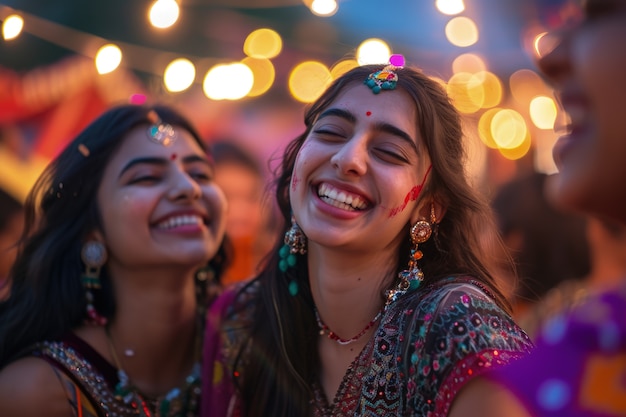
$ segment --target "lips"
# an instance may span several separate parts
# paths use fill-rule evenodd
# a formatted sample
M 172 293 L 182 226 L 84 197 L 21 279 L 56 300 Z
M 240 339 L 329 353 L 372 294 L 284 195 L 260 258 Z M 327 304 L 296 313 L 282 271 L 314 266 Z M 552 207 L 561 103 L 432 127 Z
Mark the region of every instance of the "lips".
M 353 211 L 364 210 L 368 208 L 369 204 L 365 198 L 357 194 L 345 190 L 339 189 L 327 183 L 321 183 L 317 189 L 317 193 L 321 200 L 330 205 L 344 210 Z

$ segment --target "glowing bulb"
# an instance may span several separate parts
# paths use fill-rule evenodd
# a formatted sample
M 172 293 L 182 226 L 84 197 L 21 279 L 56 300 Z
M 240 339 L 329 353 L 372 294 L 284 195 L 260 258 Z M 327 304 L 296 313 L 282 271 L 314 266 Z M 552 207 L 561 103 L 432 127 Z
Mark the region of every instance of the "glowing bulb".
M 104 74 L 109 73 L 113 71 L 119 66 L 121 62 L 122 56 L 121 50 L 115 45 L 111 44 L 107 44 L 99 49 L 99 51 L 97 52 L 95 60 L 96 68 L 99 74 Z
M 10 40 L 16 38 L 21 32 L 23 28 L 24 22 L 21 16 L 15 15 L 9 15 L 4 21 L 2 28 L 3 38 L 6 40 Z
M 150 9 L 149 18 L 152 25 L 158 28 L 167 28 L 173 25 L 178 19 L 180 11 L 179 7 L 175 0 L 157 0 Z

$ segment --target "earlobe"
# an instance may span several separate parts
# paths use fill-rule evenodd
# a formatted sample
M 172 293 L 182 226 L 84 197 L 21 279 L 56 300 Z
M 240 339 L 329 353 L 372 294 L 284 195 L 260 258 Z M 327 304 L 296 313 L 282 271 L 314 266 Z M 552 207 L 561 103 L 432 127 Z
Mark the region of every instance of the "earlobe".
M 411 224 L 415 224 L 417 222 L 421 220 L 425 220 L 432 224 L 438 224 L 441 220 L 445 214 L 445 208 L 442 204 L 435 200 L 431 200 L 429 201 L 425 201 L 415 210 L 414 214 L 411 219 Z

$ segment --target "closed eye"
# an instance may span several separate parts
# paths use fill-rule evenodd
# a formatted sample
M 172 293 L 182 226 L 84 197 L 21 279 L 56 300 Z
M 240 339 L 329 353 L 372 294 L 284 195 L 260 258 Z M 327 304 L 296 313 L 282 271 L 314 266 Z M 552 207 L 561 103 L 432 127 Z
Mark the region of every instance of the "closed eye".
M 404 155 L 398 152 L 387 149 L 381 148 L 375 148 L 374 151 L 379 158 L 387 162 L 396 163 L 400 162 L 404 163 L 408 163 L 409 161 Z

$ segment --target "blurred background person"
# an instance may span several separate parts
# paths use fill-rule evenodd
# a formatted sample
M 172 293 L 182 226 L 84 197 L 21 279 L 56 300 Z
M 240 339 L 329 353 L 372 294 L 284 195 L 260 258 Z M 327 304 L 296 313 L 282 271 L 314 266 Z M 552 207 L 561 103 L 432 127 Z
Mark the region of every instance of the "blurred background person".
M 8 294 L 10 285 L 9 278 L 9 271 L 15 259 L 16 253 L 16 245 L 21 235 L 24 225 L 24 211 L 22 203 L 16 198 L 4 190 L 0 188 L 0 300 L 4 299 Z
M 215 163 L 215 181 L 225 194 L 228 202 L 228 209 L 226 227 L 226 233 L 232 243 L 233 251 L 233 261 L 222 277 L 222 283 L 226 285 L 248 279 L 255 274 L 256 268 L 273 245 L 275 240 L 273 231 L 276 223 L 273 206 L 270 199 L 265 198 L 267 187 L 266 177 L 264 167 L 257 156 L 232 140 L 225 139 L 215 141 L 210 145 Z
M 519 324 L 532 336 L 541 317 L 538 317 L 537 303 L 550 291 L 563 284 L 563 289 L 578 288 L 591 269 L 590 246 L 587 237 L 587 227 L 585 218 L 580 215 L 558 210 L 549 203 L 544 194 L 544 185 L 549 175 L 536 172 L 515 178 L 500 187 L 492 200 L 492 204 L 504 242 L 510 250 L 516 266 L 516 271 L 510 271 L 508 284 L 512 287 L 511 296 L 514 312 Z

